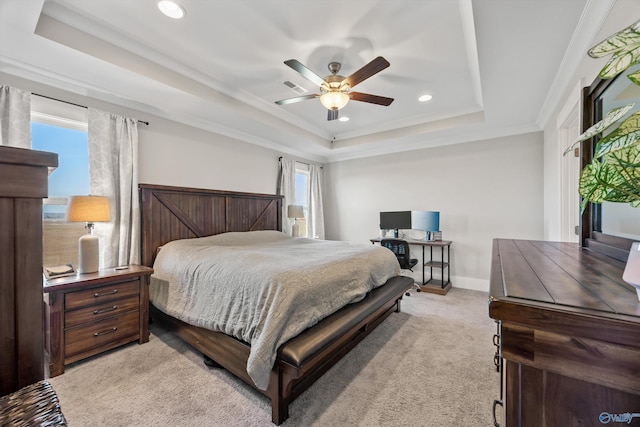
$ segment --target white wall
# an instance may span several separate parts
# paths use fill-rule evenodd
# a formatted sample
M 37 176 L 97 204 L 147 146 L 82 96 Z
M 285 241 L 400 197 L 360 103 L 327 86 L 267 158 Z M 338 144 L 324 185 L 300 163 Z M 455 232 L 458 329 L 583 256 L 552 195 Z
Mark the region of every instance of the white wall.
M 160 119 L 151 119 L 150 126 L 139 126 L 139 183 L 154 184 L 274 194 L 276 192 L 278 168 L 278 152 L 201 130 Z
M 576 96 L 576 87 L 590 86 L 596 78 L 600 70 L 608 62 L 609 57 L 594 59 L 589 57 L 585 50 L 584 58 L 577 68 L 567 87 L 563 91 L 562 102 L 557 106 L 544 127 L 544 194 L 545 240 L 561 240 L 561 179 L 561 169 L 562 153 L 566 147 L 561 145 L 558 129 L 562 122 L 566 120 L 566 113 Z M 590 47 L 632 24 L 640 17 L 640 8 L 637 0 L 617 0 L 603 24 L 597 36 L 589 43 Z M 582 111 L 579 107 L 577 115 Z
M 444 240 L 452 240 L 451 253 L 452 286 L 488 291 L 492 239 L 498 237 L 532 239 L 543 239 L 543 144 L 542 133 L 533 133 L 483 141 L 325 164 L 325 226 L 328 239 L 368 243 L 369 239 L 378 235 L 379 212 L 398 210 L 440 210 L 440 225 Z M 417 247 L 413 256 L 420 258 L 421 252 Z M 421 279 L 420 271 L 413 276 Z

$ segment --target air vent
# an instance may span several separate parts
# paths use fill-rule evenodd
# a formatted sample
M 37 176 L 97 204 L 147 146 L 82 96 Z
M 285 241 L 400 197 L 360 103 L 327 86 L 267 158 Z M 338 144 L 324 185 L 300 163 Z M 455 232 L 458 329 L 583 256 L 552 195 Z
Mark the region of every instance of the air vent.
M 295 84 L 295 83 L 288 81 L 284 81 L 283 84 L 290 88 L 292 90 L 296 93 L 300 95 L 307 93 L 308 91 L 302 87 Z

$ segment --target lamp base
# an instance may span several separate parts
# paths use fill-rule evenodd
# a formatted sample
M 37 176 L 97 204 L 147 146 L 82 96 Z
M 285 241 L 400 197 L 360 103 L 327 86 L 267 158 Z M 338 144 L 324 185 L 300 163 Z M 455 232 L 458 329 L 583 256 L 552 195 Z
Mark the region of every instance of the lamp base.
M 292 226 L 292 236 L 295 237 L 300 237 L 300 230 L 298 222 L 297 224 L 297 219 L 295 219 L 295 221 L 293 225 Z
M 80 237 L 78 249 L 79 249 L 79 258 L 78 273 L 82 274 L 91 273 L 96 273 L 99 269 L 99 239 L 96 235 L 90 234 L 86 234 Z

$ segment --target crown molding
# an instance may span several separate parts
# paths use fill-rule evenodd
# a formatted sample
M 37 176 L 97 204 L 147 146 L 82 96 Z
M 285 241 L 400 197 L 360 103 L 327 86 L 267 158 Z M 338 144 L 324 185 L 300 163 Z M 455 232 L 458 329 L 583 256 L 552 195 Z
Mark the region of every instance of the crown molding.
M 567 93 L 576 83 L 580 78 L 575 76 L 586 57 L 586 53 L 593 44 L 596 36 L 615 4 L 617 0 L 588 0 L 561 62 L 560 66 L 551 85 L 536 121 L 537 125 L 541 128 L 545 128 L 553 114 L 560 105 L 565 103 Z

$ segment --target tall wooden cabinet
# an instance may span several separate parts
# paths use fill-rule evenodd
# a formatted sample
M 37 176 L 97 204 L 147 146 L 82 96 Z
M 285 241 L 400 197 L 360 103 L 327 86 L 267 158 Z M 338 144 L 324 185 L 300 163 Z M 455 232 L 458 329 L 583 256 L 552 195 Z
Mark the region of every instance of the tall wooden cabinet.
M 0 146 L 0 395 L 5 395 L 44 378 L 43 308 L 42 259 L 42 199 L 48 196 L 48 171 L 58 165 L 58 154 Z

